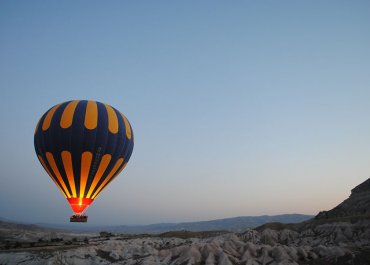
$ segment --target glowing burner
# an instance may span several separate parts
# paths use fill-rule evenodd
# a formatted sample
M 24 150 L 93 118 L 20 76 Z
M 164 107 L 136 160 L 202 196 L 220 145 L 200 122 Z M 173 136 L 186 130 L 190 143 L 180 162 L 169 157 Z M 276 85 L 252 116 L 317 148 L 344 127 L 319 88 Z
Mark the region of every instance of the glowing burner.
M 95 199 L 85 198 L 67 198 L 68 201 L 74 213 L 78 216 L 82 215 L 87 208 L 94 200 Z

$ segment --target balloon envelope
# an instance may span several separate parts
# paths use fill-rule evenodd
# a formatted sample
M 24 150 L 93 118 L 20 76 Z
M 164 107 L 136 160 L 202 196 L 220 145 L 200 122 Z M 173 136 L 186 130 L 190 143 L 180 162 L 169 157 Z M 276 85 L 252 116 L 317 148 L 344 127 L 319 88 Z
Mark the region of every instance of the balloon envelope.
M 35 151 L 40 162 L 48 174 L 55 183 L 70 204 L 75 214 L 81 215 L 101 192 L 125 167 L 131 156 L 134 145 L 134 137 L 130 123 L 124 115 L 114 108 L 106 104 L 94 101 L 80 100 L 74 100 L 55 105 L 42 116 L 36 127 L 34 138 Z

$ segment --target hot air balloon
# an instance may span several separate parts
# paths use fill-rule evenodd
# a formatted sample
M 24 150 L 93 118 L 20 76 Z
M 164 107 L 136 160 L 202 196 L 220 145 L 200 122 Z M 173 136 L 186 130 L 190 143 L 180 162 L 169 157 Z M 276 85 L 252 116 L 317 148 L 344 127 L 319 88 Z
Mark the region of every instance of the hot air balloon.
M 74 213 L 70 218 L 70 222 L 87 222 L 87 217 L 84 213 L 94 200 L 111 181 L 124 169 L 131 156 L 134 145 L 134 137 L 130 123 L 122 113 L 109 105 L 95 101 L 79 100 L 74 100 L 55 105 L 42 116 L 36 127 L 34 138 L 35 151 L 40 162 L 45 170 L 69 203 Z

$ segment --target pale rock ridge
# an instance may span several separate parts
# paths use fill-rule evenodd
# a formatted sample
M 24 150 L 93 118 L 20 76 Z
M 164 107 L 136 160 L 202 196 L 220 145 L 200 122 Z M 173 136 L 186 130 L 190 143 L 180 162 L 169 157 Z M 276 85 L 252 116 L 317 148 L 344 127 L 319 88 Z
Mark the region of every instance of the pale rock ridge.
M 370 218 L 370 178 L 364 182 L 352 189 L 350 197 L 334 208 L 329 211 L 323 211 L 318 214 L 315 218 L 317 220 L 323 219 L 346 218 L 360 218 L 362 217 L 366 219 Z
M 271 229 L 275 224 L 270 226 L 266 225 L 264 229 L 248 230 L 240 234 L 231 233 L 213 237 L 184 239 L 173 237 L 158 237 L 124 238 L 117 236 L 109 239 L 100 237 L 90 238 L 89 244 L 59 251 L 9 252 L 0 252 L 0 264 L 74 264 L 78 265 L 93 264 L 102 264 L 152 265 L 156 264 L 167 265 L 198 265 L 202 264 L 213 265 L 282 265 L 313 264 L 347 264 L 370 265 L 370 219 L 366 217 L 370 208 L 370 181 L 368 180 L 352 190 L 351 196 L 331 211 L 320 213 L 314 220 L 293 226 L 280 224 L 278 229 Z M 361 263 L 355 262 L 358 254 L 364 252 Z M 28 236 L 23 228 L 22 232 L 15 233 L 17 237 Z M 39 231 L 43 236 L 45 231 Z
M 258 232 L 249 230 L 239 235 L 232 234 L 205 239 L 193 238 L 189 240 L 176 238 L 162 238 L 156 237 L 132 239 L 111 238 L 110 240 L 90 240 L 90 245 L 68 250 L 45 253 L 41 252 L 25 253 L 0 253 L 0 264 L 125 264 L 129 265 L 140 264 L 156 264 L 181 265 L 186 264 L 229 265 L 239 264 L 258 265 L 268 265 L 289 264 L 294 265 L 319 258 L 335 259 L 347 255 L 352 255 L 351 251 L 345 247 L 337 245 L 334 240 L 325 245 L 319 243 L 311 245 L 299 240 L 300 236 L 290 231 L 276 231 Z M 254 242 L 246 240 L 252 234 Z M 269 243 L 261 243 L 262 239 Z M 285 244 L 288 237 L 289 244 Z M 284 240 L 282 245 L 279 240 Z M 289 237 L 292 233 L 295 237 Z M 313 240 L 308 243 L 317 242 Z

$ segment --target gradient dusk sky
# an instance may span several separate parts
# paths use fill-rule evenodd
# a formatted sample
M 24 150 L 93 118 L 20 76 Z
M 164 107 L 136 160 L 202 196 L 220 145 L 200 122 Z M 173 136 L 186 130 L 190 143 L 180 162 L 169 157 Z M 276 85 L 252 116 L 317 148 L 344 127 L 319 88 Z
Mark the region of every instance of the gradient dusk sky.
M 0 116 L 0 217 L 26 222 L 68 223 L 71 209 L 37 159 L 33 144 L 34 130 L 39 118 L 54 104 L 73 99 L 92 99 L 107 103 L 126 114 L 132 125 L 135 136 L 135 146 L 131 159 L 126 168 L 102 193 L 87 211 L 90 224 L 141 224 L 205 220 L 248 215 L 294 213 L 313 214 L 333 207 L 348 197 L 352 188 L 370 176 L 370 1 L 78 1 L 31 1 L 0 1 L 0 89 L 1 93 Z

